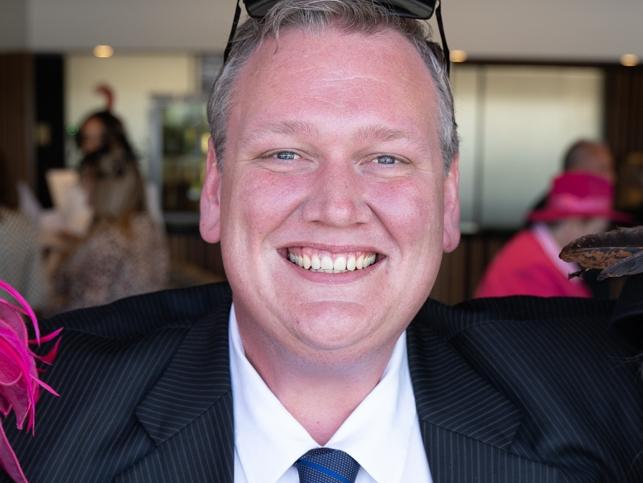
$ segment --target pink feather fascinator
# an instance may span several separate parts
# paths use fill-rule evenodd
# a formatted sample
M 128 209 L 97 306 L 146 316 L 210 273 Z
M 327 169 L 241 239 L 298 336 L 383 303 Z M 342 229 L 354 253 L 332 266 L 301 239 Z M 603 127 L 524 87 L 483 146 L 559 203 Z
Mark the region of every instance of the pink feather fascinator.
M 0 280 L 0 295 L 8 294 L 16 303 L 0 298 L 0 416 L 3 422 L 12 410 L 15 414 L 17 428 L 35 432 L 35 407 L 42 389 L 56 396 L 56 392 L 39 378 L 39 365 L 50 365 L 55 358 L 60 344 L 60 337 L 55 343 L 52 350 L 44 355 L 39 355 L 30 350 L 34 347 L 57 338 L 62 329 L 57 330 L 45 336 L 41 336 L 35 313 L 24 298 L 9 284 Z M 16 482 L 28 482 L 7 437 L 2 424 L 0 424 L 0 467 Z M 25 318 L 29 320 L 35 338 L 29 339 Z

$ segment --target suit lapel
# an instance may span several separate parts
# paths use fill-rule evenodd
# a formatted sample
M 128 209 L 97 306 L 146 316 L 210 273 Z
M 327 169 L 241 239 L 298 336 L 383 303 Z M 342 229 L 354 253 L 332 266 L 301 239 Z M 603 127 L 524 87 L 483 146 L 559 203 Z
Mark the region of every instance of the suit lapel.
M 447 311 L 452 309 L 443 307 L 446 313 L 438 315 L 424 309 L 408 329 L 407 334 L 409 363 L 422 435 L 432 477 L 435 482 L 463 483 L 480 482 L 497 483 L 508 482 L 545 482 L 556 481 L 557 475 L 555 469 L 524 459 L 510 451 L 523 417 L 521 411 L 504 395 L 483 378 L 449 340 L 454 332 L 448 326 L 449 320 L 444 319 Z
M 119 475 L 115 480 L 120 482 L 185 481 L 233 481 L 233 423 L 232 398 L 229 367 L 228 332 L 228 321 L 230 300 L 218 305 L 217 311 L 196 322 L 190 329 L 162 375 L 137 406 L 136 417 L 157 448 L 151 453 Z

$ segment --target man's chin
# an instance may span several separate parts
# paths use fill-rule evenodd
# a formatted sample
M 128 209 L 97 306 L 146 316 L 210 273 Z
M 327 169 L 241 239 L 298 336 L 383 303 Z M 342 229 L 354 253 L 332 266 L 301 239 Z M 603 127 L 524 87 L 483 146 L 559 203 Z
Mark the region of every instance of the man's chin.
M 359 302 L 333 301 L 320 301 L 300 302 L 296 307 L 294 315 L 296 322 L 294 329 L 300 339 L 310 346 L 329 351 L 339 350 L 356 345 L 364 341 L 365 337 L 376 329 L 376 322 L 365 304 Z

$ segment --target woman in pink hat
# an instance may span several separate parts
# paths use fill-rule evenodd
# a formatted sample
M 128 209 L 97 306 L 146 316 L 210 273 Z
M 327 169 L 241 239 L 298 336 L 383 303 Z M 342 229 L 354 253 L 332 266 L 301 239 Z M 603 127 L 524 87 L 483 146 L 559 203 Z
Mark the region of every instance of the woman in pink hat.
M 515 295 L 591 297 L 591 292 L 581 278 L 568 279 L 568 275 L 579 270 L 576 265 L 562 261 L 558 256 L 563 246 L 581 236 L 604 231 L 610 221 L 628 223 L 629 217 L 612 209 L 613 185 L 609 179 L 586 172 L 565 172 L 554 179 L 543 208 L 533 211 L 528 218 L 534 225 L 521 231 L 507 243 L 490 264 L 476 291 L 476 297 L 491 297 Z

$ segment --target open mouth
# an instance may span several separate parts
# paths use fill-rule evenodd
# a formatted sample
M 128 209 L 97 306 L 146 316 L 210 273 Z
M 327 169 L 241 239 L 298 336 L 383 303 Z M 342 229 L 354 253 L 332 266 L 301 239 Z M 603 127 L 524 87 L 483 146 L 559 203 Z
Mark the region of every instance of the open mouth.
M 289 261 L 303 269 L 314 272 L 333 273 L 342 273 L 356 271 L 365 269 L 379 261 L 381 257 L 376 252 L 367 252 L 361 251 L 336 253 L 304 247 L 287 248 L 287 257 Z

